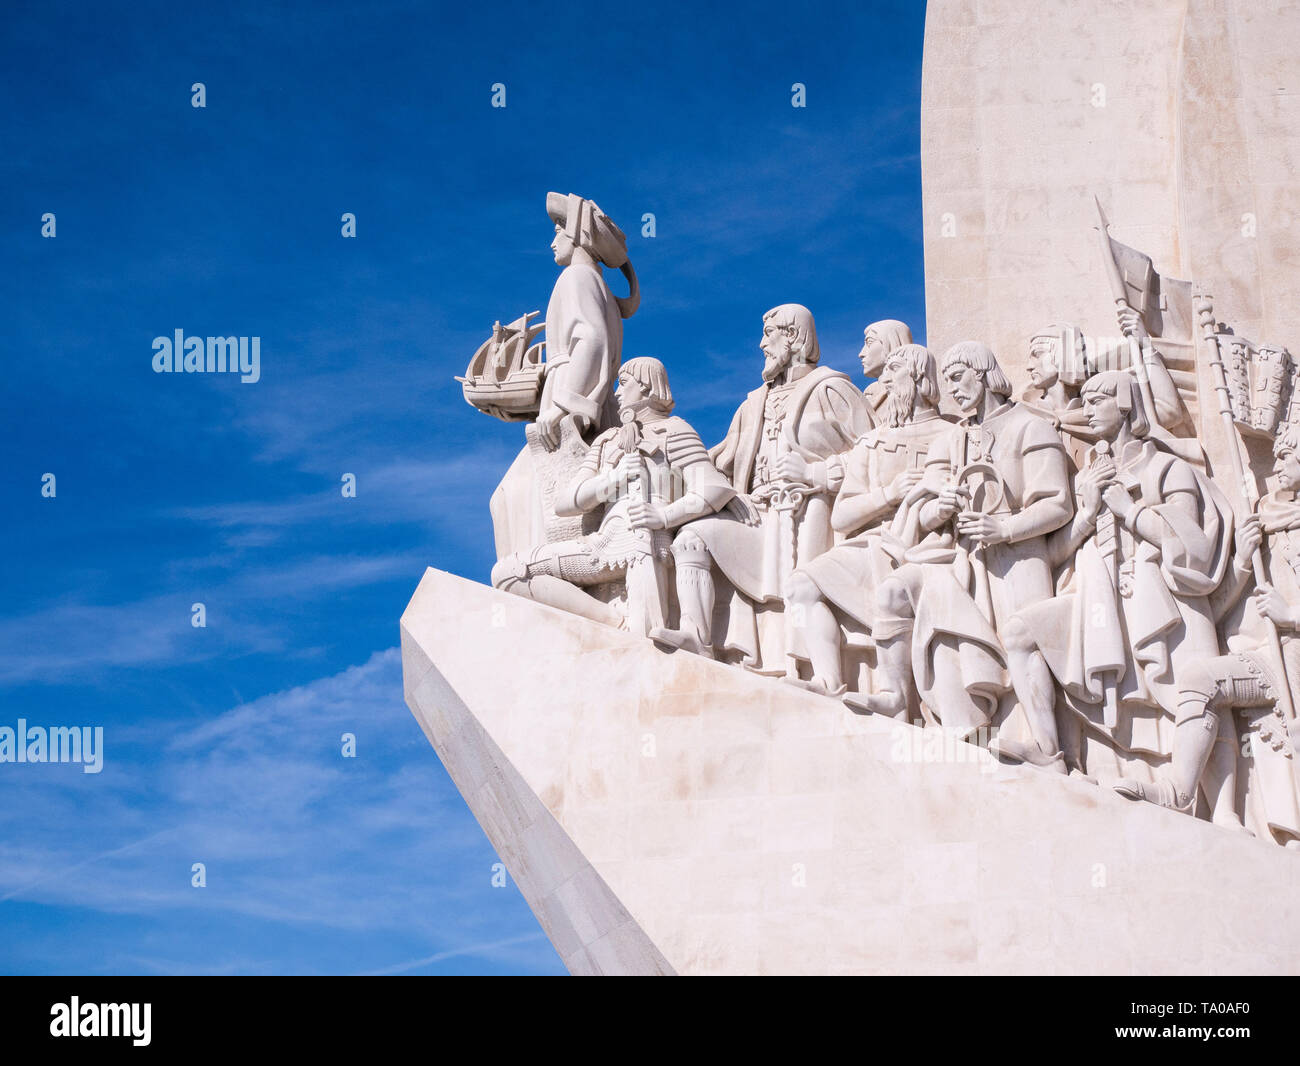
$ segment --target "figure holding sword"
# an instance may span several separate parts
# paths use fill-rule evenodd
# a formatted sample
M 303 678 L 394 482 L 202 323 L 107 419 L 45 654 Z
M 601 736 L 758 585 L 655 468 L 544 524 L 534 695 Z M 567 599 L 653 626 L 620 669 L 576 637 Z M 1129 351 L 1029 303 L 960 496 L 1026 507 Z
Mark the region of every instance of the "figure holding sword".
M 671 413 L 674 405 L 665 368 L 660 360 L 644 357 L 630 360 L 619 369 L 617 394 L 621 426 L 605 430 L 594 440 L 573 483 L 557 493 L 556 513 L 574 515 L 602 510 L 599 530 L 574 540 L 547 543 L 500 559 L 493 571 L 493 586 L 644 636 L 666 621 L 667 568 L 675 529 L 729 505 L 738 494 L 713 465 L 700 438 L 689 424 Z M 626 580 L 625 606 L 587 590 Z
M 1211 598 L 1231 566 L 1233 516 L 1226 498 L 1202 472 L 1154 442 L 1140 384 L 1127 372 L 1108 371 L 1090 377 L 1081 394 L 1098 446 L 1076 480 L 1079 503 L 1074 520 L 1051 538 L 1047 547 L 1052 561 L 1073 560 L 1070 583 L 1047 601 L 1025 608 L 1005 635 L 1010 655 L 1014 648 L 1045 665 L 1068 696 L 1068 711 L 1131 758 L 1165 745 L 1157 731 L 1173 727 L 1172 759 L 1149 778 L 1121 777 L 1112 784 L 1123 795 L 1188 813 L 1195 808 L 1198 786 L 1204 785 L 1217 822 L 1240 825 L 1231 807 L 1231 768 L 1212 758 L 1220 733 L 1220 716 L 1190 691 L 1199 670 L 1218 653 Z M 1126 713 L 1126 705 L 1158 709 L 1158 715 Z

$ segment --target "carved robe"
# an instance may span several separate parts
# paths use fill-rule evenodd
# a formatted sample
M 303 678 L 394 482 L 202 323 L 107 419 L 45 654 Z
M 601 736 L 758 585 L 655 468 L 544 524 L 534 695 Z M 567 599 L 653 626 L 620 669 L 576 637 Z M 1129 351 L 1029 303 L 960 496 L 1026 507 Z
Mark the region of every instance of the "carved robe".
M 1063 405 L 1056 405 L 1050 396 L 1036 394 L 1033 399 L 1025 398 L 1021 402 L 1027 409 L 1043 418 L 1057 430 L 1070 457 L 1073 470 L 1082 469 L 1095 437 L 1089 429 L 1085 410 L 1079 397 L 1072 397 Z
M 1231 559 L 1232 509 L 1216 486 L 1190 464 L 1145 440 L 1130 442 L 1116 460 L 1117 478 L 1133 500 L 1161 519 L 1163 533 L 1159 544 L 1139 538 L 1104 505 L 1095 530 L 1073 556 L 1073 574 L 1061 595 L 1027 607 L 1021 615 L 1033 633 L 1050 671 L 1092 728 L 1124 750 L 1168 754 L 1171 741 L 1166 732 L 1177 700 L 1180 665 L 1217 656 L 1218 644 L 1209 597 L 1222 582 Z M 1129 708 L 1114 721 L 1105 721 L 1104 692 L 1108 679 L 1116 684 L 1118 704 L 1140 704 L 1159 709 L 1156 716 Z
M 952 425 L 934 412 L 899 427 L 879 426 L 860 438 L 845 458 L 845 475 L 832 512 L 832 524 L 838 532 L 853 536 L 799 568 L 815 583 L 823 598 L 871 631 L 874 615 L 878 580 L 895 566 L 894 560 L 882 549 L 881 538 L 898 507 L 887 499 L 887 490 L 895 478 L 908 470 L 923 471 L 931 443 Z M 853 505 L 855 514 L 866 513 L 854 528 L 846 528 L 840 516 L 848 505 Z
M 554 286 L 546 311 L 546 369 L 540 411 L 542 415 L 555 406 L 579 417 L 579 426 L 600 431 L 619 424 L 613 393 L 621 358 L 622 319 L 616 299 L 605 282 L 599 267 L 575 263 L 564 268 Z
M 716 568 L 734 587 L 725 619 L 725 636 L 714 643 L 740 654 L 744 662 L 754 666 L 770 656 L 761 656 L 754 605 L 782 600 L 789 575 L 796 566 L 819 556 L 835 542 L 830 516 L 834 495 L 843 481 L 843 456 L 868 427 L 863 395 L 845 374 L 817 365 L 795 381 L 782 386 L 763 385 L 751 392 L 736 413 L 725 438 L 710 453 L 715 465 L 757 509 L 759 524 L 751 526 L 728 511 L 700 519 L 688 527 L 703 541 Z M 825 487 L 791 485 L 776 478 L 776 464 L 785 452 L 794 452 L 824 468 Z
M 1229 693 L 1246 733 L 1251 753 L 1245 798 L 1244 819 L 1262 839 L 1268 834 L 1281 841 L 1300 837 L 1300 796 L 1296 753 L 1288 733 L 1288 724 L 1277 699 L 1280 685 L 1289 685 L 1293 704 L 1300 700 L 1296 682 L 1300 677 L 1300 642 L 1294 629 L 1278 628 L 1286 677 L 1280 676 L 1272 644 L 1271 626 L 1246 591 L 1253 575 L 1241 574 L 1236 582 L 1225 581 L 1223 588 L 1229 601 L 1220 620 L 1226 652 L 1211 668 L 1211 673 L 1235 689 Z M 1268 582 L 1290 604 L 1300 604 L 1300 503 L 1270 495 L 1261 500 L 1259 511 L 1264 538 L 1261 548 Z
M 1003 485 L 1002 499 L 992 512 L 1004 518 L 1011 532 L 1010 541 L 987 546 L 981 553 L 989 581 L 988 600 L 995 627 L 1025 606 L 1052 596 L 1052 571 L 1044 550 L 1044 537 L 1068 522 L 1074 513 L 1068 457 L 1060 439 L 1048 423 L 1017 403 L 1005 403 L 977 425 L 960 424 L 935 440 L 926 462 L 927 480 L 939 485 L 949 482 L 969 463 L 986 462 L 994 468 Z
M 621 360 L 622 320 L 617 301 L 597 267 L 573 263 L 563 269 L 556 282 L 547 307 L 545 376 L 538 416 L 556 408 L 577 416 L 573 431 L 561 426 L 561 446 L 551 453 L 538 442 L 534 426 L 526 431 L 531 443 L 521 450 L 490 500 L 498 559 L 520 553 L 543 543 L 566 540 L 579 531 L 583 523 L 557 522 L 553 508 L 555 492 L 571 479 L 593 434 L 618 425 L 614 389 Z
M 1005 655 L 996 628 L 1029 605 L 1052 598 L 1053 577 L 1046 549 L 1046 536 L 1069 521 L 1074 512 L 1070 483 L 1070 461 L 1058 435 L 1047 421 L 1020 405 L 1006 402 L 978 424 L 960 423 L 935 439 L 927 459 L 927 484 L 936 489 L 952 483 L 971 462 L 992 465 L 1001 484 L 1001 498 L 990 512 L 1002 518 L 1012 534 L 1008 542 L 977 548 L 956 543 L 949 523 L 907 551 L 892 579 L 904 588 L 912 619 L 881 618 L 891 631 L 911 624 L 913 673 L 922 699 L 945 726 L 968 731 L 987 724 L 997 709 L 1000 694 L 1009 687 L 1005 673 Z M 894 527 L 905 541 L 911 539 L 925 503 L 918 501 L 896 518 Z

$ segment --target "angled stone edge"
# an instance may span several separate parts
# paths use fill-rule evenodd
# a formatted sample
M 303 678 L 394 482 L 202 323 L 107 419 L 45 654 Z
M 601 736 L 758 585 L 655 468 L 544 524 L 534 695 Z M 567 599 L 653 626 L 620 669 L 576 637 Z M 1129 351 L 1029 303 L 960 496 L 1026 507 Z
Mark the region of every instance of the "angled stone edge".
M 476 819 L 519 886 L 522 894 L 571 975 L 673 975 L 671 967 L 485 730 L 402 625 L 402 651 L 406 701 Z
M 1148 805 L 1131 803 L 1097 786 L 1000 764 L 968 744 L 934 751 L 933 735 L 888 720 L 854 715 L 832 700 L 684 653 L 665 655 L 648 642 L 429 568 L 401 620 L 406 702 L 572 973 L 1300 973 L 1300 862 L 1293 853 Z

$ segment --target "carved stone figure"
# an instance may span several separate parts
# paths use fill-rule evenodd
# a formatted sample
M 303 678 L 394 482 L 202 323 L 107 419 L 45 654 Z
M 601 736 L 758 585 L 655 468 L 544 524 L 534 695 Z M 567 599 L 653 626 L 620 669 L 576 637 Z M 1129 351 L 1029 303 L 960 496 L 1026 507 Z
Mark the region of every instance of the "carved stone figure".
M 1051 325 L 1037 331 L 1030 339 L 1029 352 L 1026 368 L 1035 396 L 1024 400 L 1025 404 L 1049 420 L 1060 432 L 1077 470 L 1092 440 L 1088 422 L 1079 393 L 1090 372 L 1086 338 L 1080 329 L 1070 325 Z
M 922 479 L 927 452 L 933 440 L 950 426 L 938 413 L 939 391 L 936 360 L 923 346 L 906 344 L 893 350 L 878 373 L 885 397 L 877 413 L 878 426 L 859 439 L 845 459 L 845 475 L 830 518 L 835 531 L 850 538 L 801 566 L 792 574 L 789 601 L 803 610 L 803 637 L 812 669 L 812 689 L 837 696 L 846 691 L 841 664 L 841 630 L 836 611 L 860 623 L 875 640 L 878 657 L 892 657 L 894 666 L 885 668 L 882 677 L 908 676 L 906 643 L 874 627 L 877 582 L 897 565 L 882 543 L 882 536 L 908 492 Z M 906 714 L 909 702 L 905 691 L 887 690 L 850 698 L 857 705 L 873 713 Z
M 842 699 L 854 710 L 938 725 L 999 755 L 1053 773 L 1071 773 L 1137 798 L 1300 849 L 1300 500 L 1300 366 L 1280 344 L 1254 345 L 1216 318 L 1210 297 L 1190 283 L 1159 275 L 1149 256 L 1112 238 L 1098 203 L 1096 226 L 1121 338 L 1053 324 L 1030 335 L 1022 402 L 992 350 L 976 340 L 955 344 L 938 360 L 895 318 L 869 324 L 858 359 L 872 383 L 862 393 L 847 376 L 822 365 L 813 314 L 800 304 L 782 304 L 763 315 L 763 382 L 738 406 L 724 439 L 710 451 L 674 410 L 665 367 L 653 358 L 621 363 L 622 325 L 640 299 L 624 236 L 592 200 L 549 193 L 559 274 L 542 329 L 535 311 L 493 328 L 460 381 L 471 405 L 504 421 L 527 421 L 527 444 L 492 499 L 499 560 L 491 575 L 497 587 L 654 640 L 662 649 L 698 652 Z M 617 298 L 604 282 L 604 266 L 624 271 L 630 296 Z M 1272 449 L 1274 488 L 1261 499 L 1255 479 L 1267 470 Z M 1220 426 L 1209 421 L 1208 401 L 1217 400 Z
M 947 727 L 970 734 L 991 721 L 1004 687 L 1004 665 L 1026 715 L 1033 741 L 1029 746 L 1006 741 L 1002 754 L 1056 770 L 1064 770 L 1054 717 L 1054 691 L 1047 669 L 1021 655 L 1005 653 L 998 633 L 1024 608 L 1053 596 L 1053 576 L 1045 551 L 1047 535 L 1068 522 L 1073 514 L 1068 458 L 1059 437 L 1045 420 L 1010 399 L 1012 388 L 991 350 L 978 342 L 961 342 L 944 354 L 940 371 L 952 398 L 966 418 L 936 439 L 928 453 L 925 478 L 894 525 L 930 535 L 907 554 L 908 563 L 880 585 L 878 627 L 883 619 L 898 633 L 912 626 L 911 657 L 914 677 L 926 705 Z M 897 691 L 904 682 L 898 678 L 887 687 Z
M 736 653 L 745 664 L 771 672 L 787 672 L 784 646 L 778 654 L 761 654 L 755 605 L 783 604 L 792 570 L 830 548 L 834 538 L 830 517 L 832 502 L 844 476 L 843 455 L 870 425 L 862 395 L 847 376 L 818 364 L 820 353 L 812 312 L 799 304 L 783 304 L 763 315 L 763 382 L 737 410 L 724 440 L 710 452 L 715 463 L 752 507 L 745 519 L 731 513 L 709 516 L 682 530 L 673 543 L 680 622 L 677 628 L 661 628 L 650 635 L 663 646 L 712 655 L 715 648 Z M 731 590 L 721 632 L 714 633 L 715 574 L 724 577 Z
M 547 194 L 547 214 L 556 225 L 552 248 L 556 263 L 564 268 L 554 287 L 546 312 L 547 367 L 536 428 L 548 450 L 559 444 L 559 421 L 567 416 L 575 420 L 580 430 L 603 430 L 616 423 L 612 391 L 622 348 L 622 320 L 634 314 L 639 304 L 639 288 L 627 254 L 625 234 L 590 199 L 551 192 Z M 631 284 L 629 297 L 616 297 L 604 281 L 601 265 L 622 269 Z
M 1159 447 L 1149 436 L 1151 427 L 1137 380 L 1124 372 L 1106 372 L 1089 379 L 1081 394 L 1098 444 L 1078 479 L 1079 506 L 1072 523 L 1055 536 L 1048 548 L 1053 559 L 1073 562 L 1074 582 L 1052 599 L 1023 608 L 1005 637 L 1027 660 L 1050 670 L 1089 729 L 1103 734 L 1119 749 L 1159 752 L 1165 744 L 1149 735 L 1166 715 L 1174 721 L 1171 765 L 1151 782 L 1125 778 L 1114 785 L 1123 794 L 1188 811 L 1220 731 L 1218 718 L 1190 693 L 1190 674 L 1218 652 L 1210 596 L 1224 579 L 1231 557 L 1232 512 L 1224 497 L 1197 468 Z M 1218 768 L 1220 781 L 1210 799 L 1220 817 L 1230 821 L 1235 751 Z M 1133 710 L 1133 704 L 1156 708 L 1156 721 Z
M 903 346 L 913 344 L 913 337 L 910 329 L 903 321 L 888 319 L 871 323 L 865 328 L 863 346 L 859 353 L 859 359 L 866 377 L 878 379 L 867 386 L 864 391 L 870 419 L 876 420 L 876 413 L 885 401 L 888 389 L 881 380 L 889 355 Z
M 524 350 L 536 332 L 526 315 L 489 341 L 488 351 L 515 352 L 502 375 L 474 375 L 476 359 L 466 377 L 466 398 L 486 412 L 511 420 L 536 418 L 525 430 L 526 443 L 492 497 L 491 507 L 498 558 L 526 551 L 542 543 L 567 541 L 591 531 L 590 523 L 555 514 L 556 492 L 571 480 L 595 434 L 618 424 L 613 392 L 622 350 L 622 320 L 633 315 L 639 303 L 639 286 L 627 254 L 625 235 L 591 199 L 551 192 L 546 195 L 546 210 L 555 227 L 551 248 L 560 271 L 548 303 L 545 320 L 545 363 L 539 362 L 540 344 Z M 616 297 L 604 280 L 601 266 L 618 267 L 629 280 L 629 296 Z
M 1196 437 L 1195 423 L 1163 357 L 1151 339 L 1144 318 L 1136 309 L 1126 305 L 1118 308 L 1117 319 L 1124 335 L 1138 342 L 1134 347 L 1137 353 L 1129 372 L 1137 379 L 1153 423 L 1167 431 L 1169 435 L 1178 438 Z
M 611 625 L 622 625 L 643 636 L 668 618 L 667 566 L 673 529 L 719 509 L 737 495 L 727 480 L 715 469 L 697 433 L 682 419 L 671 414 L 674 404 L 663 363 L 650 357 L 630 360 L 619 370 L 616 398 L 623 424 L 602 432 L 589 447 L 577 479 L 558 495 L 557 510 L 561 515 L 583 514 L 604 507 L 598 531 L 570 541 L 543 544 L 500 560 L 493 570 L 493 586 Z M 584 590 L 627 577 L 627 601 L 624 611 Z
M 1293 427 L 1279 436 L 1274 444 L 1276 489 L 1261 499 L 1258 512 L 1247 517 L 1238 528 L 1234 567 L 1213 600 L 1227 653 L 1193 666 L 1183 680 L 1184 699 L 1191 704 L 1203 701 L 1209 714 L 1225 715 L 1233 741 L 1236 730 L 1231 728 L 1234 708 L 1243 711 L 1252 771 L 1246 802 L 1255 808 L 1251 822 L 1288 847 L 1300 847 L 1300 799 L 1297 795 L 1296 726 L 1284 711 L 1283 686 L 1290 692 L 1292 709 L 1300 698 L 1295 682 L 1300 678 L 1300 577 L 1296 576 L 1300 560 L 1300 434 Z M 1251 557 L 1261 548 L 1266 583 L 1246 596 L 1253 575 Z M 1275 655 L 1274 636 L 1280 637 L 1281 659 Z

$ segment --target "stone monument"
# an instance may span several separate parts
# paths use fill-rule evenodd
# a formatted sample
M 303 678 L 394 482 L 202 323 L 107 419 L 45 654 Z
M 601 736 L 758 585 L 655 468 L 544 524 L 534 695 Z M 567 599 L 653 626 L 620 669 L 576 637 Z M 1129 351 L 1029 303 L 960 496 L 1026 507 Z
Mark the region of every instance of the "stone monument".
M 572 973 L 1293 972 L 1300 968 L 1300 721 L 1300 423 L 1286 286 L 1295 286 L 1284 170 L 1262 160 L 1282 125 L 1300 140 L 1300 111 L 1271 108 L 1254 49 L 1300 42 L 1300 18 L 1280 6 L 1165 0 L 1137 19 L 1059 0 L 1024 8 L 1004 0 L 932 0 L 928 13 L 923 111 L 929 348 L 896 319 L 868 324 L 861 356 L 869 390 L 822 366 L 812 311 L 787 303 L 762 315 L 761 379 L 712 450 L 674 412 L 668 367 L 648 356 L 622 360 L 622 325 L 639 296 L 622 233 L 590 199 L 548 194 L 559 275 L 540 342 L 534 313 L 495 328 L 462 379 L 467 401 L 497 418 L 528 421 L 527 444 L 491 501 L 499 556 L 489 588 L 430 569 L 401 619 L 407 702 Z M 1247 266 L 1208 232 L 1245 195 L 1264 244 Z M 1250 157 L 1237 185 L 1215 185 L 1225 155 Z M 605 284 L 600 265 L 623 268 L 632 295 L 619 299 Z M 1132 102 L 1153 93 L 1171 106 L 1152 120 Z

